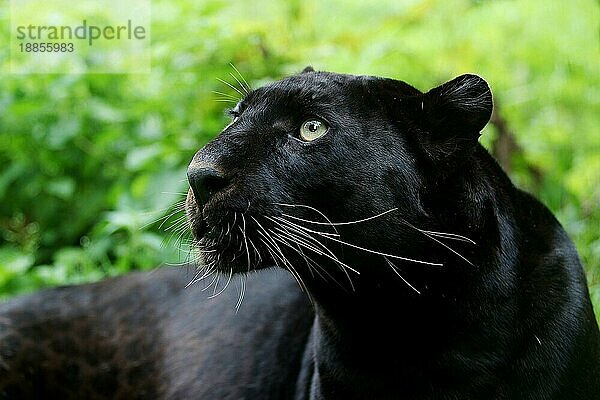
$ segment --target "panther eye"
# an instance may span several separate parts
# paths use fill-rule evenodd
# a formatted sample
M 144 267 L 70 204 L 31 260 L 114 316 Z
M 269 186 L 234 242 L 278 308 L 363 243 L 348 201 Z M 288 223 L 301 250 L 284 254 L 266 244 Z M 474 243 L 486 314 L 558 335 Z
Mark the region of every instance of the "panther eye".
M 303 122 L 300 128 L 300 136 L 303 140 L 308 142 L 316 139 L 326 134 L 329 128 L 326 123 L 320 120 L 316 119 L 311 119 Z

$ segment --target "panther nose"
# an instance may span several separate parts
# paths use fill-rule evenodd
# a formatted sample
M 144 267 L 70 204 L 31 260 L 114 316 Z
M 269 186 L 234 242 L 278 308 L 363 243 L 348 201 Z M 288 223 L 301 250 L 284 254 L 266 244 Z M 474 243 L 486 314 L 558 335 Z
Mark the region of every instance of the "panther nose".
M 187 175 L 189 183 L 194 195 L 196 202 L 199 206 L 205 205 L 212 196 L 221 189 L 226 186 L 227 180 L 221 172 L 209 165 L 199 165 L 196 163 L 192 163 L 188 168 Z

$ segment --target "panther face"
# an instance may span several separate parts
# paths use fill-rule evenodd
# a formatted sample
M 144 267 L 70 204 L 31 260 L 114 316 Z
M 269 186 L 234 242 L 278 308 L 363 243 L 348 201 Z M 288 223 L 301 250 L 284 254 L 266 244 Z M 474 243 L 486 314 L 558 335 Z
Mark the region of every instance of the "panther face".
M 431 226 L 430 217 L 421 197 L 448 168 L 455 168 L 456 160 L 465 157 L 476 144 L 479 131 L 488 120 L 491 110 L 491 99 L 487 85 L 480 77 L 464 75 L 425 94 L 403 82 L 382 78 L 307 71 L 252 91 L 231 111 L 232 121 L 218 136 L 195 154 L 188 168 L 189 190 L 186 203 L 187 217 L 198 249 L 205 265 L 214 270 L 234 273 L 274 266 L 284 267 L 298 277 L 317 276 L 322 278 L 363 273 L 366 265 L 407 259 L 416 254 L 424 239 L 416 226 Z M 437 264 L 436 260 L 424 259 L 424 263 Z

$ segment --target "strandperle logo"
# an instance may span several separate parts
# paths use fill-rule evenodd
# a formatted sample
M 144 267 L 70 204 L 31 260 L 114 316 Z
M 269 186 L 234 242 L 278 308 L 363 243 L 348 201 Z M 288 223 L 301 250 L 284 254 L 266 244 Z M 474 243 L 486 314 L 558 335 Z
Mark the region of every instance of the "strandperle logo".
M 134 25 L 132 20 L 127 20 L 127 24 L 114 26 L 110 25 L 102 26 L 92 25 L 88 25 L 88 21 L 84 19 L 81 25 L 75 27 L 69 26 L 43 26 L 29 24 L 28 26 L 22 25 L 16 27 L 17 35 L 17 40 L 46 40 L 53 41 L 60 40 L 85 39 L 91 47 L 95 41 L 100 39 L 113 40 L 130 40 L 135 39 L 139 40 L 146 39 L 146 27 L 139 25 Z
M 75 2 L 64 0 L 12 0 L 10 4 L 11 29 L 10 60 L 10 73 L 121 73 L 125 72 L 144 73 L 150 72 L 150 0 L 128 0 L 124 2 L 114 2 L 110 0 L 86 0 Z

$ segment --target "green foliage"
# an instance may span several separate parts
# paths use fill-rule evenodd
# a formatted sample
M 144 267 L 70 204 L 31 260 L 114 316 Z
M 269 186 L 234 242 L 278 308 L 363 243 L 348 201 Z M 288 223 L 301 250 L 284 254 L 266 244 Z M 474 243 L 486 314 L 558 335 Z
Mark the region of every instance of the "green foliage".
M 216 101 L 212 90 L 237 95 L 217 78 L 232 80 L 230 61 L 256 86 L 312 64 L 318 69 L 396 77 L 424 90 L 463 72 L 476 72 L 490 81 L 498 107 L 524 152 L 515 156 L 512 177 L 522 187 L 534 193 L 554 211 L 576 243 L 586 268 L 597 312 L 600 308 L 600 172 L 598 116 L 600 103 L 597 38 L 598 5 L 589 0 L 574 0 L 569 2 L 433 0 L 362 2 L 347 1 L 227 2 L 221 0 L 153 1 L 152 46 L 152 73 L 123 75 L 4 75 L 0 85 L 0 292 L 4 297 L 44 286 L 93 280 L 135 269 L 146 269 L 162 263 L 182 261 L 172 233 L 177 212 L 160 229 L 157 220 L 171 212 L 186 190 L 185 167 L 194 152 L 224 126 L 223 103 Z M 491 146 L 498 133 L 490 125 L 484 132 L 484 144 Z M 0 51 L 0 63 L 8 70 L 7 53 Z M 7 22 L 7 11 L 0 8 L 0 20 Z

